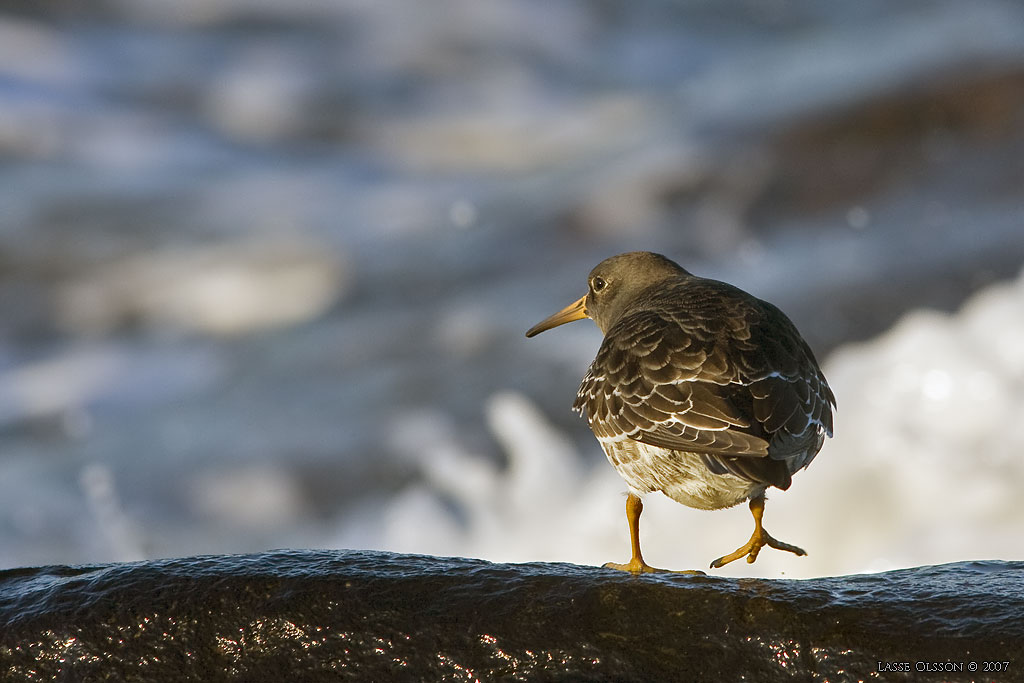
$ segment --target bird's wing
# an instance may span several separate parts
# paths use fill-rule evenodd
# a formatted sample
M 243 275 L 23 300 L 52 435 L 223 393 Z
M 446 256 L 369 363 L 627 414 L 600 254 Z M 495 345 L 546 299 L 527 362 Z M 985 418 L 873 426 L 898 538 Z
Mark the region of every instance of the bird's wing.
M 755 433 L 753 416 L 745 413 L 722 388 L 732 380 L 721 348 L 650 311 L 643 311 L 626 317 L 610 329 L 579 389 L 573 408 L 585 414 L 595 435 L 602 441 L 627 438 L 667 449 L 723 455 L 767 456 L 769 442 Z
M 750 337 L 737 345 L 736 362 L 744 392 L 750 396 L 752 417 L 771 438 L 769 454 L 774 459 L 788 459 L 799 456 L 802 460 L 797 466 L 806 466 L 818 451 L 825 435 L 831 436 L 833 432 L 832 410 L 835 405 L 835 398 L 822 373 L 812 352 L 788 318 L 770 303 L 760 302 L 765 314 L 749 326 Z
M 691 320 L 683 324 L 659 311 L 645 310 L 628 315 L 610 329 L 578 392 L 574 408 L 587 416 L 594 434 L 602 441 L 615 441 L 627 438 L 667 449 L 707 454 L 731 471 L 728 463 L 738 456 L 785 459 L 808 448 L 810 438 L 819 439 L 817 425 L 831 431 L 831 394 L 811 356 L 813 368 L 809 381 L 804 379 L 808 350 L 795 330 L 776 343 L 765 339 L 773 333 L 791 332 L 760 325 L 763 317 L 758 308 L 744 307 L 731 319 L 730 328 L 709 329 Z

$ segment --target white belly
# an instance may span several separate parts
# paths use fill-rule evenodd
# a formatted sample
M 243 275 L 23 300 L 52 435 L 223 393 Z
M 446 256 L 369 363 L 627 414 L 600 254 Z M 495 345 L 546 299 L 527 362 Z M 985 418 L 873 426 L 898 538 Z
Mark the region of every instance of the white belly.
M 670 498 L 689 507 L 711 510 L 734 506 L 765 490 L 766 485 L 755 483 L 730 473 L 716 474 L 710 471 L 698 454 L 670 450 L 652 446 L 629 440 L 602 440 L 602 445 L 609 460 L 628 485 L 638 493 L 661 491 Z

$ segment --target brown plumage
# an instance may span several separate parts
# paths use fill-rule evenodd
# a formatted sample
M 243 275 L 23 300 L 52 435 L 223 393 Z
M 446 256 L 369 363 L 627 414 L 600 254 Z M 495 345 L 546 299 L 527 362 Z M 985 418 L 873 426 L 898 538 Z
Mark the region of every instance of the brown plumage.
M 811 351 L 789 319 L 778 308 L 728 284 L 695 276 L 665 257 L 647 252 L 631 252 L 606 259 L 590 272 L 588 295 L 527 331 L 527 337 L 571 320 L 590 316 L 606 336 L 579 389 L 574 408 L 585 416 L 611 462 L 631 487 L 627 508 L 634 553 L 629 564 L 607 566 L 634 571 L 651 571 L 640 555 L 638 536 L 641 494 L 657 490 L 688 506 L 715 510 L 749 500 L 756 527 L 749 543 L 712 563 L 715 568 L 745 555 L 751 563 L 765 544 L 802 555 L 801 549 L 774 540 L 760 525 L 766 487 L 789 488 L 793 474 L 811 462 L 832 430 L 833 395 Z

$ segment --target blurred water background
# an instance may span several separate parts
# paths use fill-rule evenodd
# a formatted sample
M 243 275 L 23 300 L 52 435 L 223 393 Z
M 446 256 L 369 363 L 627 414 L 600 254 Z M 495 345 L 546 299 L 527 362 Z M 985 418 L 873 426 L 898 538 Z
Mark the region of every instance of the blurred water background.
M 524 329 L 583 294 L 586 272 L 603 257 L 631 249 L 659 250 L 699 274 L 733 282 L 787 310 L 819 355 L 839 400 L 835 437 L 788 492 L 772 495 L 764 520 L 775 536 L 809 549 L 807 559 L 767 550 L 753 567 L 731 564 L 722 575 L 813 576 L 976 558 L 1022 559 L 1024 445 L 1024 7 L 1021 2 L 780 0 L 342 0 L 99 0 L 0 4 L 0 566 L 95 562 L 290 547 L 348 547 L 473 556 L 502 561 L 624 562 L 628 549 L 622 484 L 570 403 L 601 336 L 586 320 L 526 341 Z M 658 566 L 699 567 L 746 541 L 752 526 L 746 507 L 708 514 L 650 496 L 642 527 L 647 559 Z

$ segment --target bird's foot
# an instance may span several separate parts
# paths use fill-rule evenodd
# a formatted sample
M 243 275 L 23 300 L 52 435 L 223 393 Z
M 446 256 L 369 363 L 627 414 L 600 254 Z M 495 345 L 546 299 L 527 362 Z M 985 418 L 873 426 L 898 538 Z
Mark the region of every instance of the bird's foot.
M 629 572 L 635 575 L 647 573 L 672 573 L 685 574 L 704 575 L 704 572 L 697 570 L 671 570 L 656 568 L 649 565 L 641 558 L 634 557 L 628 563 L 614 563 L 610 562 L 603 565 L 603 568 Z
M 731 553 L 712 561 L 709 567 L 716 569 L 745 556 L 748 563 L 754 563 L 761 549 L 766 545 L 773 548 L 793 553 L 799 556 L 805 556 L 807 552 L 796 546 L 779 541 L 758 526 L 747 543 Z

